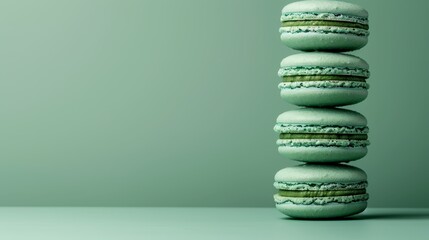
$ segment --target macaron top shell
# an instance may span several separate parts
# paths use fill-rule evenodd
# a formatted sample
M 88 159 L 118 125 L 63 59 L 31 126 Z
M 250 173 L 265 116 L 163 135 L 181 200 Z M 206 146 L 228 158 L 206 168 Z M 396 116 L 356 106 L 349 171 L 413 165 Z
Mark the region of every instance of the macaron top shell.
M 300 1 L 291 3 L 285 6 L 282 10 L 282 14 L 289 13 L 304 12 L 304 13 L 308 12 L 315 13 L 329 13 L 355 16 L 363 18 L 368 18 L 368 12 L 360 6 L 351 3 L 336 1 L 318 1 L 308 0 L 306 1 Z
M 276 182 L 308 183 L 353 183 L 364 182 L 367 180 L 367 176 L 365 172 L 359 168 L 348 165 L 338 164 L 333 165 L 327 164 L 303 164 L 298 166 L 288 167 L 283 169 L 277 172 L 274 178 Z
M 282 60 L 280 65 L 282 68 L 293 67 L 332 67 L 353 68 L 357 68 L 364 69 L 368 70 L 369 66 L 366 61 L 358 57 L 352 55 L 339 53 L 321 52 L 308 52 L 304 53 L 300 53 L 288 56 Z
M 340 52 L 356 50 L 361 48 L 367 44 L 369 35 L 368 12 L 360 6 L 346 2 L 321 0 L 323 1 L 302 1 L 289 4 L 284 7 L 280 18 L 281 24 L 279 31 L 281 34 L 281 40 L 288 46 L 294 49 L 304 51 L 317 51 Z
M 367 125 L 367 119 L 361 114 L 351 110 L 342 109 L 334 108 L 299 108 L 301 109 L 291 110 L 283 113 L 278 116 L 277 121 L 278 124 L 288 124 L 311 125 L 336 126 L 358 126 L 362 127 Z

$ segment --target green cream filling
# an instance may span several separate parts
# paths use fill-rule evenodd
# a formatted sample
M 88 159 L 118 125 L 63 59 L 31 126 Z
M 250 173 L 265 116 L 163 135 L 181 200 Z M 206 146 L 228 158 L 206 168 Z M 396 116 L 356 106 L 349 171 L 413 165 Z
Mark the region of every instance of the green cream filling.
M 280 133 L 279 139 L 337 139 L 356 140 L 367 140 L 368 138 L 367 134 L 334 134 L 314 133 Z
M 318 81 L 350 81 L 365 82 L 365 77 L 354 76 L 334 75 L 298 75 L 294 76 L 283 76 L 283 82 L 299 82 Z
M 294 21 L 286 21 L 282 22 L 282 27 L 286 27 L 305 26 L 332 26 L 339 27 L 354 28 L 358 28 L 368 30 L 369 26 L 365 24 L 355 23 L 351 22 L 324 20 L 298 20 Z
M 289 190 L 279 190 L 278 194 L 281 196 L 286 197 L 324 197 L 343 196 L 358 195 L 366 193 L 366 189 L 355 189 L 351 190 L 336 190 L 316 191 L 309 191 Z

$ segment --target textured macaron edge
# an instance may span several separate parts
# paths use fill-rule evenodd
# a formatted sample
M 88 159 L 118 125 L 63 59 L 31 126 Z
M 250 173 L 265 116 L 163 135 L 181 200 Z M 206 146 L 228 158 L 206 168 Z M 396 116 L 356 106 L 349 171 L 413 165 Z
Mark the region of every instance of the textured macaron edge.
M 278 204 L 291 203 L 301 205 L 323 205 L 331 203 L 350 204 L 348 203 L 367 201 L 369 198 L 369 194 L 365 194 L 353 195 L 345 196 L 323 197 L 288 197 L 280 196 L 279 194 L 275 194 L 274 197 L 275 203 Z
M 332 80 L 334 81 L 319 81 L 297 82 L 281 82 L 278 86 L 279 89 L 289 89 L 308 88 L 352 88 L 369 89 L 369 84 L 365 82 L 347 81 L 336 81 Z
M 282 12 L 282 14 L 280 20 L 282 22 L 289 21 L 310 20 L 316 20 L 335 21 L 348 22 L 357 23 L 361 24 L 368 25 L 368 18 L 364 17 L 360 17 L 349 15 L 340 14 L 328 13 L 303 12 L 302 12 Z
M 276 173 L 274 177 L 274 186 L 277 190 L 308 191 L 338 191 L 351 190 L 366 189 L 368 185 L 366 173 L 362 169 L 352 166 L 344 164 L 327 165 L 325 164 L 302 164 L 299 165 L 283 168 Z M 342 196 L 308 197 L 292 197 L 282 196 L 277 193 L 274 196 L 276 203 L 311 204 L 344 203 L 348 203 L 358 201 L 365 201 L 369 198 L 367 193 L 353 194 Z
M 278 146 L 299 147 L 340 147 L 344 148 L 357 147 L 366 147 L 370 145 L 370 141 L 368 140 L 356 140 L 324 139 L 279 139 L 275 142 Z
M 319 191 L 332 190 L 338 190 L 365 189 L 368 185 L 367 181 L 351 182 L 346 183 L 334 182 L 328 182 L 324 183 L 318 182 L 293 182 L 279 181 L 275 181 L 273 185 L 276 189 L 281 190 L 299 190 L 306 191 L 304 190 L 312 191 L 316 191 L 321 190 Z
M 369 35 L 369 31 L 364 29 L 356 28 L 343 27 L 331 26 L 295 26 L 293 27 L 280 27 L 279 30 L 280 33 L 292 34 L 307 33 L 311 32 L 312 33 L 316 33 L 327 34 L 331 33 L 340 34 L 350 34 L 363 37 L 368 37 Z
M 335 75 L 356 76 L 360 77 L 369 78 L 370 77 L 370 73 L 368 69 L 361 68 L 345 67 L 335 67 L 315 66 L 292 66 L 288 67 L 281 67 L 278 71 L 278 77 L 301 75 L 299 76 L 310 75 Z
M 324 76 L 328 75 L 333 76 L 344 76 L 368 78 L 370 77 L 369 66 L 367 62 L 361 58 L 353 55 L 340 53 L 316 52 L 308 52 L 306 53 L 301 53 L 290 55 L 282 59 L 278 73 L 278 77 L 293 76 Z
M 345 126 L 325 125 L 303 124 L 292 124 L 279 122 L 274 125 L 274 131 L 280 133 L 315 133 L 350 134 L 366 134 L 369 132 L 369 128 L 366 126 Z

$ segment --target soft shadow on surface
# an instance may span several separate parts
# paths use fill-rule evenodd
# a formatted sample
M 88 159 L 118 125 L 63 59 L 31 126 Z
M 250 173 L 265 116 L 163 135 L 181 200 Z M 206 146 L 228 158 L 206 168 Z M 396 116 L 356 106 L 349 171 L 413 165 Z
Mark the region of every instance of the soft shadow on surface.
M 343 221 L 366 220 L 373 220 L 371 219 L 378 220 L 429 220 L 429 212 L 394 212 L 390 213 L 386 212 L 387 213 L 363 213 L 356 215 L 344 218 L 317 219 L 299 219 L 295 218 L 285 217 L 281 218 L 284 220 L 295 221 Z
M 355 220 L 375 219 L 380 220 L 429 220 L 429 213 L 427 212 L 420 212 L 422 213 L 416 212 L 402 212 L 400 213 L 365 213 L 347 218 L 347 219 L 354 220 Z
M 323 219 L 313 218 L 315 219 L 309 218 L 298 218 L 284 217 L 280 218 L 283 220 L 290 221 L 303 221 L 301 222 L 310 221 L 318 221 L 322 222 L 326 221 L 330 222 L 329 221 L 335 222 L 333 221 L 342 221 L 359 220 L 364 220 L 360 218 L 351 217 L 341 218 L 331 218 Z

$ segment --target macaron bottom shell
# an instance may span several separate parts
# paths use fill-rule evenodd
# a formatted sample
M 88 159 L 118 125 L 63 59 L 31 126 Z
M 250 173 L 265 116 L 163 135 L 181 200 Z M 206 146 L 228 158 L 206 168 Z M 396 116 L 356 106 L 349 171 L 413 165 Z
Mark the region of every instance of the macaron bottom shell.
M 289 203 L 276 203 L 276 208 L 282 213 L 289 216 L 294 218 L 307 219 L 319 219 L 336 218 L 345 217 L 357 214 L 362 212 L 366 209 L 367 205 L 367 201 L 360 201 L 362 202 L 344 203 L 331 203 L 323 205 L 309 204 L 311 205 L 305 205 Z
M 321 163 L 346 162 L 357 160 L 363 157 L 367 154 L 367 147 L 349 147 L 317 146 L 311 146 L 305 147 L 301 146 L 297 147 L 291 146 L 279 146 L 278 151 L 281 155 L 287 158 L 292 160 L 304 162 Z
M 358 103 L 366 99 L 368 94 L 368 90 L 361 88 L 302 88 L 290 89 L 284 88 L 286 89 L 281 89 L 281 98 L 292 104 L 300 106 L 317 107 L 329 107 L 350 105 Z
M 302 32 L 298 33 L 284 32 L 281 35 L 281 41 L 291 48 L 296 50 L 307 51 L 320 51 L 339 52 L 343 52 L 356 50 L 361 48 L 367 44 L 368 40 L 367 36 L 361 36 L 353 34 L 341 33 L 333 33 L 311 32 Z

